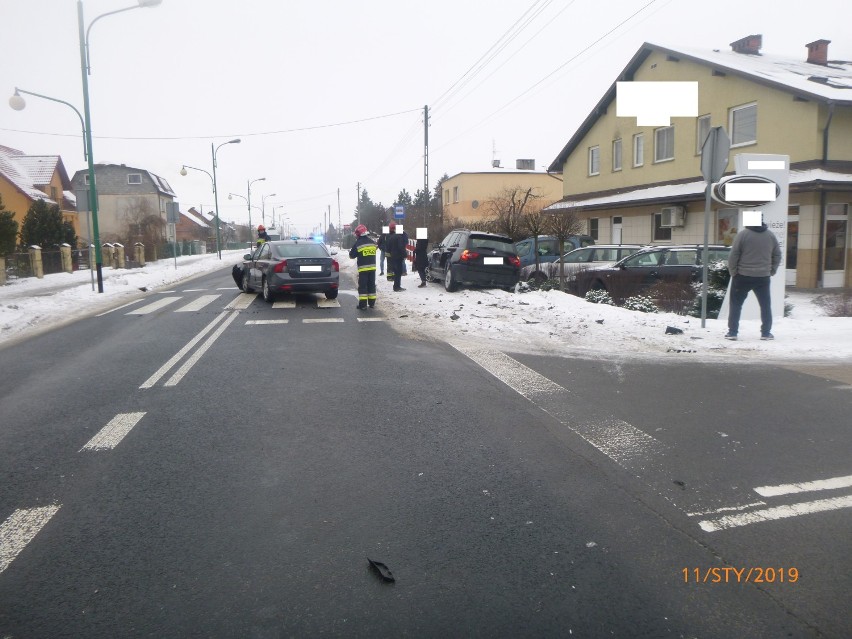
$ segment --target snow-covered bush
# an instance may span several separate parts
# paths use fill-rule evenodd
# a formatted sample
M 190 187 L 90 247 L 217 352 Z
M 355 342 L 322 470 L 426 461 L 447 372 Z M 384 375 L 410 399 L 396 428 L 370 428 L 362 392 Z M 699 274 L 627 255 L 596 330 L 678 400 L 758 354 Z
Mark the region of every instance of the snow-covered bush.
M 708 268 L 707 317 L 711 319 L 717 319 L 720 310 L 725 297 L 730 279 L 730 274 L 728 270 L 726 262 L 720 260 L 710 264 Z M 700 281 L 693 284 L 695 292 L 695 299 L 691 308 L 689 315 L 696 317 L 701 317 L 701 293 L 702 285 Z
M 650 313 L 655 313 L 659 311 L 653 299 L 646 296 L 638 295 L 626 299 L 621 307 L 630 310 Z
M 615 305 L 608 292 L 604 290 L 589 290 L 585 296 L 585 300 L 589 302 L 598 304 Z

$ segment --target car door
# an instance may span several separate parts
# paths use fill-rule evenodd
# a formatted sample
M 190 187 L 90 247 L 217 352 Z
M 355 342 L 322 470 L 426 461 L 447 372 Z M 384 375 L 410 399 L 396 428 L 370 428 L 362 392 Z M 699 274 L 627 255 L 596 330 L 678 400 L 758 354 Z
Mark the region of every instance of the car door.
M 635 295 L 645 290 L 658 281 L 660 274 L 660 266 L 665 263 L 666 248 L 638 253 L 622 261 L 617 269 L 608 272 L 608 289 L 612 297 L 622 299 Z
M 252 256 L 252 260 L 249 266 L 249 284 L 252 288 L 256 288 L 260 287 L 262 279 L 264 262 L 268 264 L 271 254 L 271 249 L 268 243 L 264 242 L 256 249 Z
M 440 250 L 440 254 L 438 267 L 442 275 L 444 275 L 452 260 L 453 256 L 457 251 L 459 247 L 464 234 L 461 232 L 456 231 L 447 236 Z

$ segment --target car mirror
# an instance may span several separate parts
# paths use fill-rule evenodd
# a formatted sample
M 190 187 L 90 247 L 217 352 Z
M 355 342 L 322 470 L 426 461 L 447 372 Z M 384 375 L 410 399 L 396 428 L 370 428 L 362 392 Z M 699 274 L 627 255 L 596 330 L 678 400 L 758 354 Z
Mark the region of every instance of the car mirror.
M 243 259 L 247 261 L 251 260 L 252 256 L 251 254 L 244 254 Z
M 339 252 L 335 249 L 332 249 L 330 253 L 333 256 L 337 255 L 338 253 Z

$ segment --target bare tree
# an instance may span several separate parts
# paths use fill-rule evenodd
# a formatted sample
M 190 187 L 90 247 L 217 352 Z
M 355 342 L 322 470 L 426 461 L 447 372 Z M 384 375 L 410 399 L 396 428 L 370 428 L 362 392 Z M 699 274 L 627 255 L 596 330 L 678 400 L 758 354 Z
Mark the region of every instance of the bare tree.
M 519 186 L 504 189 L 491 199 L 484 202 L 484 207 L 490 218 L 494 219 L 495 230 L 504 234 L 518 241 L 524 229 L 523 216 L 527 207 L 540 200 L 541 196 L 533 193 L 531 188 L 525 189 Z
M 124 217 L 127 224 L 125 246 L 132 246 L 137 242 L 142 242 L 145 246 L 146 259 L 151 260 L 155 259 L 157 247 L 163 242 L 165 231 L 165 222 L 149 200 L 141 198 L 135 198 L 125 207 Z
M 546 212 L 546 222 L 545 227 L 550 235 L 556 237 L 559 242 L 559 246 L 560 264 L 559 268 L 560 290 L 564 292 L 565 283 L 564 272 L 564 265 L 562 261 L 562 255 L 564 255 L 564 243 L 570 236 L 580 234 L 582 228 L 582 224 L 576 212 L 573 208 L 561 208 Z
M 538 237 L 547 233 L 549 221 L 548 214 L 544 213 L 539 205 L 538 207 L 528 209 L 522 216 L 522 226 L 533 238 L 533 245 L 535 264 L 535 272 L 539 272 L 540 262 L 540 258 L 538 244 Z

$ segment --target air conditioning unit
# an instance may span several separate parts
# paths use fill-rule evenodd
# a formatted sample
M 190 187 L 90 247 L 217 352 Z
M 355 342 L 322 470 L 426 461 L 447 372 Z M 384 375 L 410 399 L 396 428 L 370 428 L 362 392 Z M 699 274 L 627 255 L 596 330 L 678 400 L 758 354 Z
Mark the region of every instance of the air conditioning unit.
M 685 222 L 685 212 L 683 207 L 679 206 L 675 206 L 673 207 L 663 207 L 661 211 L 661 227 L 667 228 L 678 227 L 683 227 Z

